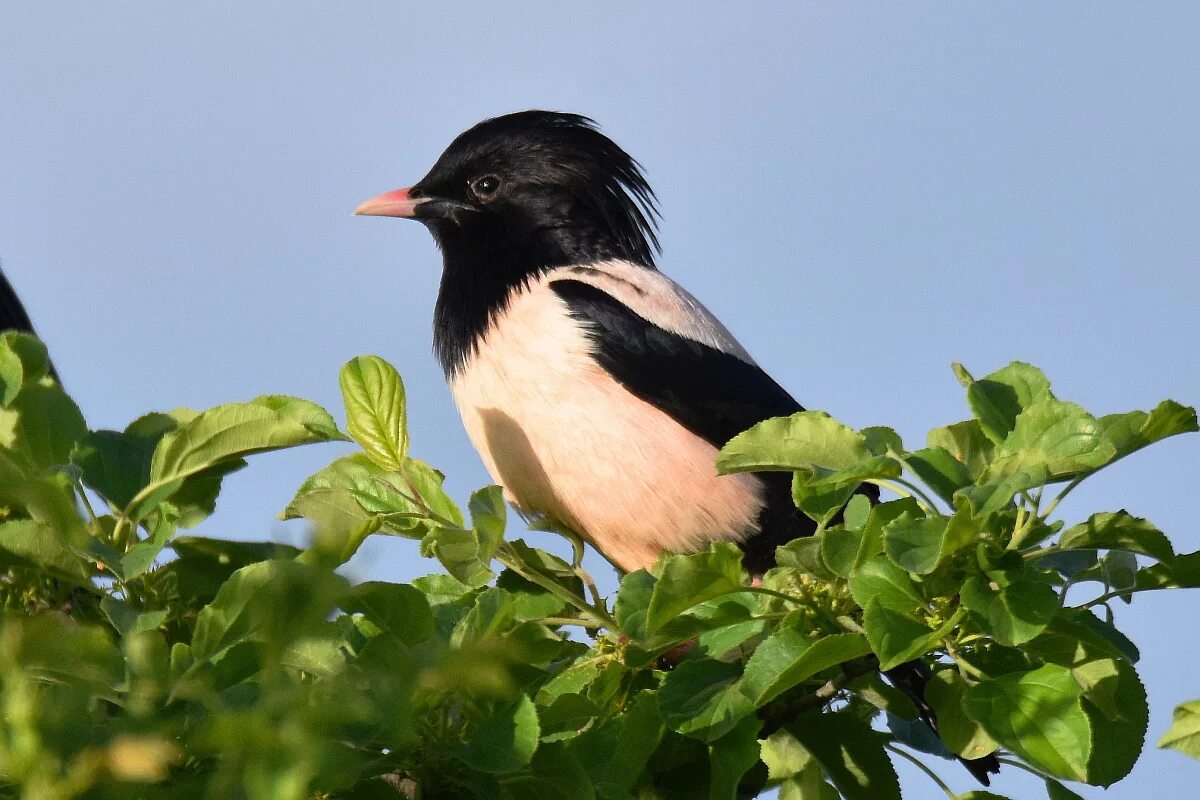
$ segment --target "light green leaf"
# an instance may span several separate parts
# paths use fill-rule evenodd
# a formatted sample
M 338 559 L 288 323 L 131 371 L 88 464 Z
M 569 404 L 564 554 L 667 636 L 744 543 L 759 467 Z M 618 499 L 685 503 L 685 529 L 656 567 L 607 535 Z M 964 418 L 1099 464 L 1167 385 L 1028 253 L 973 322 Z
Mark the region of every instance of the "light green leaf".
M 972 419 L 931 430 L 926 441 L 929 448 L 940 448 L 947 451 L 966 467 L 971 476 L 977 477 L 983 473 L 991 459 L 995 445 L 985 434 L 978 420 Z
M 170 614 L 169 610 L 139 611 L 122 601 L 110 596 L 105 596 L 100 603 L 101 609 L 112 625 L 124 640 L 141 633 L 155 630 L 163 623 Z
M 522 694 L 515 703 L 497 709 L 483 721 L 470 737 L 465 746 L 457 755 L 466 765 L 484 772 L 502 774 L 516 771 L 529 763 L 537 747 L 540 731 L 536 705 L 526 696 Z
M 730 440 L 721 451 L 717 460 L 718 471 L 722 474 L 747 471 L 780 470 L 786 471 L 809 470 L 819 467 L 835 470 L 851 467 L 872 457 L 863 436 L 822 411 L 803 411 L 788 417 L 773 418 L 760 423 Z
M 70 463 L 71 450 L 75 442 L 88 431 L 79 408 L 57 383 L 46 380 L 24 387 L 9 405 L 9 410 L 17 414 L 11 448 L 25 458 L 36 472 Z
M 402 380 L 395 368 L 378 356 L 360 356 L 347 363 L 342 369 L 339 378 L 347 414 L 347 431 L 362 447 L 370 459 L 384 469 L 393 472 L 400 470 L 407 456 L 408 448 L 408 434 L 406 424 L 405 391 Z
M 25 385 L 33 385 L 48 372 L 49 361 L 45 345 L 33 335 L 11 330 L 0 333 L 0 407 L 8 406 Z
M 1175 708 L 1171 727 L 1162 736 L 1156 745 L 1161 748 L 1170 748 L 1196 759 L 1200 760 L 1200 700 L 1193 700 L 1181 704 Z
M 1116 449 L 1103 434 L 1097 420 L 1078 405 L 1046 398 L 1038 401 L 1023 409 L 1017 417 L 1012 431 L 997 447 L 993 460 L 982 479 L 987 482 L 1025 472 L 1036 473 L 1043 468 L 1051 479 L 1062 479 L 1101 467 L 1117 456 Z
M 1167 537 L 1147 520 L 1132 516 L 1123 510 L 1114 513 L 1100 513 L 1092 515 L 1088 520 L 1065 531 L 1057 544 L 1060 550 L 1083 549 L 1117 549 L 1150 556 L 1162 562 L 1170 562 L 1174 557 L 1174 551 Z
M 28 519 L 0 522 L 0 569 L 17 565 L 30 566 L 40 569 L 57 578 L 64 578 L 76 584 L 87 584 L 92 573 L 87 563 L 67 547 L 59 533 L 54 527 L 38 521 Z
M 864 636 L 857 634 L 834 634 L 813 641 L 802 631 L 792 628 L 782 628 L 761 643 L 746 664 L 739 688 L 759 708 L 779 695 L 824 670 L 870 653 L 871 648 Z
M 662 559 L 659 577 L 649 601 L 646 617 L 645 630 L 648 635 L 653 634 L 681 613 L 700 603 L 723 594 L 739 591 L 742 587 L 741 550 L 731 543 L 718 542 L 711 545 L 709 551 L 690 555 L 667 555 Z
M 964 695 L 964 707 L 968 716 L 980 724 L 998 742 L 1026 760 L 1054 776 L 1072 780 L 1087 781 L 1089 760 L 1092 750 L 1092 726 L 1080 702 L 1082 691 L 1067 668 L 1048 664 L 1030 672 L 1006 674 L 968 688 Z
M 286 448 L 311 443 L 343 439 L 329 413 L 308 401 L 280 396 L 263 396 L 246 403 L 235 403 L 212 408 L 162 436 L 156 447 L 151 461 L 150 480 L 130 505 L 146 511 L 178 490 L 184 479 L 210 468 L 222 461 L 241 458 L 253 453 Z
M 1200 430 L 1195 409 L 1184 406 L 1171 400 L 1165 400 L 1149 413 L 1138 411 L 1110 415 L 1100 418 L 1099 423 L 1104 435 L 1115 447 L 1119 457 L 1123 457 L 1164 438 Z

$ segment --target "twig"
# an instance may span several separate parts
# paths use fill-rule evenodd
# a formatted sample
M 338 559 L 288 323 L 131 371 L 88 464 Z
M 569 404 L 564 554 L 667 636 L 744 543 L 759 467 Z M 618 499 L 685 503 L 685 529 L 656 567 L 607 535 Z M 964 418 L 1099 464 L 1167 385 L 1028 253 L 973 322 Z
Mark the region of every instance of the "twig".
M 768 705 L 759 710 L 758 715 L 763 721 L 760 737 L 769 736 L 805 712 L 823 707 L 841 691 L 859 677 L 875 671 L 878 667 L 878 660 L 872 655 L 863 658 L 847 662 L 842 665 L 842 672 L 811 693 L 788 698 Z

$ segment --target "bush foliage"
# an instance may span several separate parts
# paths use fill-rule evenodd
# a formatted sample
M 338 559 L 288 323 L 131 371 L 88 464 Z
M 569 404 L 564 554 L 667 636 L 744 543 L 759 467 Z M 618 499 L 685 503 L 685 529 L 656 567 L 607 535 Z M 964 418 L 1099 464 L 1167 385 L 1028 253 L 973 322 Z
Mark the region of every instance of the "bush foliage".
M 1076 797 L 1061 781 L 1107 786 L 1127 775 L 1143 748 L 1148 715 L 1135 646 L 1114 625 L 1112 603 L 1140 592 L 1200 586 L 1200 553 L 1179 554 L 1153 524 L 1118 509 L 1067 524 L 1053 515 L 1063 497 L 1094 472 L 1162 438 L 1197 429 L 1195 411 L 1167 400 L 1153 410 L 1098 417 L 1055 397 L 1041 371 L 1017 362 L 978 381 L 957 367 L 973 417 L 929 432 L 927 446 L 911 450 L 887 427 L 854 430 L 817 411 L 767 421 L 733 439 L 719 456 L 720 471 L 793 471 L 795 502 L 820 525 L 816 536 L 787 544 L 760 583 L 746 579 L 737 547 L 721 544 L 623 576 L 614 597 L 602 597 L 580 563 L 583 544 L 566 531 L 565 559 L 511 536 L 499 488 L 476 491 L 464 512 L 442 491 L 442 474 L 409 454 L 403 386 L 395 369 L 377 357 L 356 358 L 342 370 L 347 437 L 329 413 L 308 401 L 272 395 L 210 409 L 147 414 L 120 431 L 89 430 L 76 404 L 48 374 L 45 348 L 32 337 L 9 333 L 0 342 L 0 702 L 0 796 L 126 798 L 733 798 L 778 786 L 785 800 L 900 798 L 893 758 L 914 760 L 954 798 L 930 766 L 941 757 L 999 754 L 1005 764 L 1041 775 L 1053 800 Z M 362 447 L 305 480 L 282 516 L 312 521 L 308 549 L 182 535 L 212 512 L 223 480 L 258 452 L 351 438 Z M 408 583 L 349 583 L 336 573 L 369 534 L 410 538 L 443 569 Z M 938 714 L 940 740 L 918 721 L 917 709 L 878 672 L 915 660 L 933 672 L 927 698 Z M 1161 745 L 1200 754 L 1200 700 L 1181 706 Z M 868 481 L 898 497 L 873 505 L 853 490 Z

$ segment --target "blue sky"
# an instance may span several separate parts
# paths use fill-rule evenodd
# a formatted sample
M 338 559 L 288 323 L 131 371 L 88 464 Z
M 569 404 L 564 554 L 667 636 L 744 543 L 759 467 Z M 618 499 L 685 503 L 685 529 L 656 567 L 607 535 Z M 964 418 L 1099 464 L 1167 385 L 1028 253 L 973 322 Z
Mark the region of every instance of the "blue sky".
M 1019 358 L 1044 367 L 1060 395 L 1101 413 L 1151 406 L 1164 397 L 1199 403 L 1200 221 L 1200 6 L 1193 4 L 835 4 L 533 4 L 318 3 L 292 0 L 249 4 L 24 4 L 7 9 L 0 35 L 0 255 L 92 427 L 119 427 L 150 408 L 204 407 L 268 392 L 302 395 L 340 413 L 336 369 L 353 355 L 378 352 L 401 368 L 408 385 L 415 452 L 446 471 L 456 496 L 489 482 L 462 431 L 429 346 L 440 259 L 424 229 L 409 223 L 349 216 L 361 199 L 417 180 L 456 133 L 486 116 L 533 106 L 589 114 L 644 164 L 663 208 L 663 268 L 708 304 L 797 399 L 857 426 L 887 423 L 918 443 L 927 429 L 966 416 L 965 403 L 947 364 L 959 359 L 980 374 Z M 1191 436 L 1142 452 L 1071 496 L 1067 516 L 1121 507 L 1152 519 L 1186 551 L 1200 548 L 1192 515 L 1200 438 Z M 1154 742 L 1178 701 L 1198 697 L 1195 596 L 1142 597 L 1118 617 L 1142 647 Z M 330 446 L 263 457 L 230 480 L 219 511 L 198 533 L 293 540 L 303 533 L 273 520 L 301 479 L 341 452 Z M 1110 791 L 1083 790 L 1087 798 L 1142 798 L 1151 793 L 1194 794 L 1200 765 L 1150 747 L 1134 775 Z M 353 575 L 400 579 L 428 570 L 409 541 L 372 541 L 350 568 Z M 996 789 L 1020 798 L 1041 796 L 1040 786 L 1007 770 Z M 911 798 L 940 796 L 936 788 L 904 770 Z M 943 774 L 962 792 L 970 788 L 965 773 L 948 765 Z

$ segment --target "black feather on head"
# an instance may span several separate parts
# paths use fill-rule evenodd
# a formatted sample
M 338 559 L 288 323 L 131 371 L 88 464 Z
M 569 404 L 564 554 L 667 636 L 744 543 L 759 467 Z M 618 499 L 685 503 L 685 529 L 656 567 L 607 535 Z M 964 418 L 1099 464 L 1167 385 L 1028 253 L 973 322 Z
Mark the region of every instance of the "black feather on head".
M 598 130 L 593 120 L 576 114 L 531 110 L 485 120 L 455 138 L 427 175 L 409 190 L 410 197 L 428 199 L 417 216 L 430 228 L 444 254 L 444 270 L 435 318 L 435 347 L 447 372 L 453 372 L 467 357 L 496 314 L 505 308 L 513 290 L 537 275 L 555 267 L 620 258 L 652 270 L 659 245 L 655 230 L 657 212 L 654 195 L 636 160 Z

